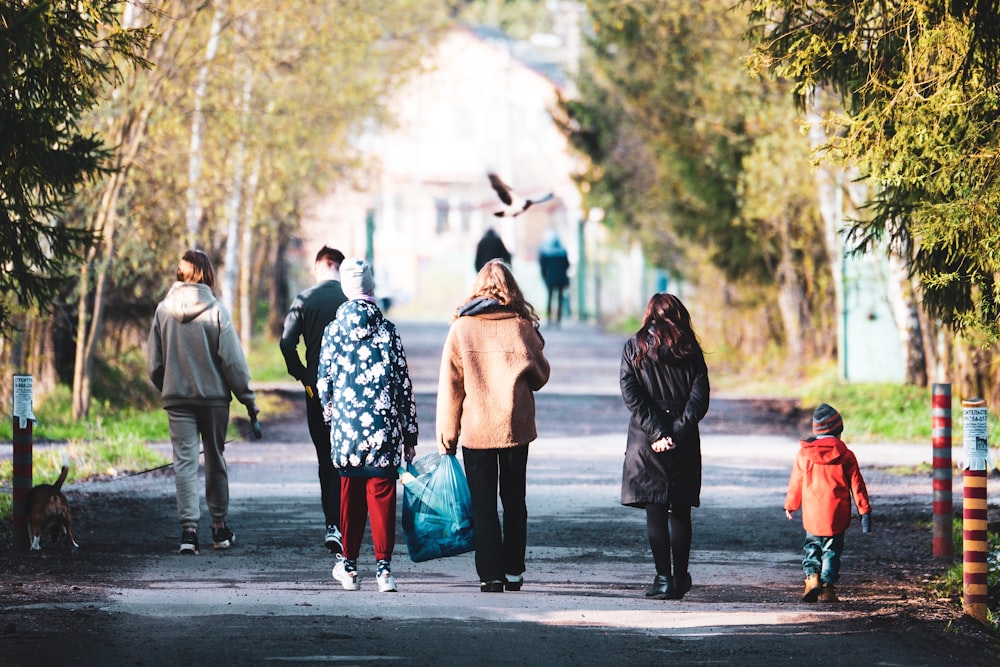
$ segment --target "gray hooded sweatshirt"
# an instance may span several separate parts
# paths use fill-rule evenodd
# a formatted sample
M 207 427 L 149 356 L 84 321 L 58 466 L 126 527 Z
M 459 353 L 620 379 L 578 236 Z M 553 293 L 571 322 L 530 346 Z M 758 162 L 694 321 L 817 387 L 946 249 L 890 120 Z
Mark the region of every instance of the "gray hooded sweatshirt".
M 176 282 L 156 309 L 148 340 L 148 376 L 161 393 L 164 408 L 186 405 L 213 406 L 228 406 L 234 393 L 239 402 L 248 405 L 255 401 L 255 392 L 249 388 L 250 375 L 246 359 L 229 313 L 217 300 L 209 287 L 203 284 Z

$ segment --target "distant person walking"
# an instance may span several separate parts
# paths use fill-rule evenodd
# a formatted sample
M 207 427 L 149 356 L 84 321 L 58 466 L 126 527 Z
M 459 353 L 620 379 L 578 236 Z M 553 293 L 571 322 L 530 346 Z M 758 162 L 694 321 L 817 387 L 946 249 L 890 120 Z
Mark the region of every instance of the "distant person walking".
M 496 259 L 486 263 L 478 274 L 468 301 L 458 309 L 443 349 L 437 400 L 437 435 L 439 452 L 454 456 L 460 442 L 472 501 L 476 568 L 482 592 L 516 591 L 521 589 L 525 567 L 527 523 L 526 490 L 526 469 L 529 443 L 537 438 L 534 393 L 547 383 L 551 368 L 543 353 L 544 341 L 538 329 L 538 317 L 533 307 L 526 301 L 506 262 Z M 502 529 L 497 510 L 497 484 L 503 508 Z
M 345 258 L 341 251 L 324 245 L 317 253 L 314 263 L 315 284 L 296 296 L 285 318 L 283 330 L 279 343 L 288 373 L 302 384 L 304 388 L 308 428 L 316 451 L 322 506 L 325 519 L 324 545 L 334 554 L 342 552 L 342 536 L 340 530 L 340 474 L 331 462 L 331 446 L 329 426 L 324 422 L 322 408 L 316 386 L 320 352 L 324 330 L 334 320 L 339 307 L 347 301 L 340 282 L 340 267 Z M 297 348 L 301 338 L 305 346 L 305 365 L 300 357 Z
M 792 521 L 794 512 L 801 507 L 803 526 L 806 532 L 803 550 L 803 569 L 805 576 L 805 586 L 802 598 L 804 602 L 838 602 L 835 586 L 839 579 L 845 533 L 851 524 L 851 500 L 852 496 L 861 517 L 862 533 L 869 533 L 871 528 L 871 510 L 867 489 L 855 456 L 840 438 L 844 425 L 840 412 L 823 402 L 815 410 L 812 422 L 813 436 L 802 440 L 790 478 L 784 506 L 787 519 Z
M 236 536 L 226 523 L 229 506 L 228 471 L 224 451 L 232 394 L 245 406 L 253 419 L 258 413 L 246 359 L 229 313 L 214 296 L 215 272 L 211 261 L 203 251 L 192 249 L 185 252 L 177 266 L 176 281 L 156 308 L 148 339 L 148 376 L 161 394 L 164 408 L 167 412 L 172 445 L 178 517 L 182 532 L 179 554 L 199 554 L 198 524 L 200 517 L 200 497 L 198 482 L 200 443 L 204 448 L 205 495 L 212 522 L 213 549 L 230 549 Z
M 681 599 L 692 587 L 689 564 L 692 535 L 691 509 L 700 505 L 701 463 L 699 422 L 708 412 L 710 391 L 708 374 L 702 350 L 691 323 L 689 314 L 682 302 L 673 294 L 657 293 L 648 302 L 641 327 L 625 344 L 620 367 L 620 383 L 623 399 L 631 414 L 623 470 L 621 501 L 623 505 L 645 509 L 648 539 L 657 571 L 645 594 L 648 599 Z
M 475 263 L 475 268 L 478 273 L 488 261 L 495 259 L 499 259 L 510 265 L 512 257 L 501 238 L 493 228 L 488 228 L 477 244 Z
M 566 249 L 562 244 L 559 238 L 554 232 L 547 239 L 541 246 L 539 256 L 540 270 L 548 292 L 547 305 L 547 321 L 553 323 L 553 299 L 556 298 L 556 317 L 554 321 L 557 325 L 561 323 L 564 301 L 564 291 L 569 285 L 568 271 L 570 264 Z
M 417 413 L 404 349 L 395 325 L 384 317 L 375 302 L 373 276 L 370 266 L 362 259 L 346 259 L 341 267 L 343 289 L 349 300 L 338 311 L 336 319 L 325 328 L 319 362 L 317 382 L 324 418 L 330 425 L 333 464 L 340 472 L 342 481 L 340 526 L 343 532 L 343 555 L 339 554 L 331 575 L 346 590 L 358 590 L 360 586 L 357 565 L 366 524 L 370 519 L 371 535 L 376 561 L 376 581 L 379 592 L 395 592 L 398 588 L 390 567 L 394 549 L 398 468 L 403 460 L 412 461 L 418 436 Z

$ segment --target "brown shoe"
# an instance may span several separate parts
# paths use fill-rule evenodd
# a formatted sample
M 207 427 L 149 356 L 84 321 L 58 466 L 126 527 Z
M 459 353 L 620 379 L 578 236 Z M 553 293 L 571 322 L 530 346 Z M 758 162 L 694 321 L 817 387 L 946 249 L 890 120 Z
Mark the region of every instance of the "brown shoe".
M 819 578 L 819 574 L 812 574 L 805 578 L 805 589 L 802 598 L 803 602 L 816 602 L 822 591 L 822 587 Z
M 839 600 L 836 594 L 835 586 L 831 584 L 823 584 L 818 598 L 820 602 L 838 602 Z

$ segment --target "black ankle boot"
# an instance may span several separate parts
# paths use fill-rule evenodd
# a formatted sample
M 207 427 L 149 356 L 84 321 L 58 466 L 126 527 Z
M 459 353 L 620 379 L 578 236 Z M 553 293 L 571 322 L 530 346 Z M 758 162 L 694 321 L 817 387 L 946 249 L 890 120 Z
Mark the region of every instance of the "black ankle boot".
M 692 588 L 692 580 L 689 573 L 685 573 L 680 575 L 675 575 L 672 579 L 672 596 L 670 599 L 680 600 Z
M 672 578 L 668 575 L 663 575 L 657 574 L 652 583 L 647 589 L 645 593 L 645 598 L 656 599 L 669 599 L 674 591 L 674 586 Z

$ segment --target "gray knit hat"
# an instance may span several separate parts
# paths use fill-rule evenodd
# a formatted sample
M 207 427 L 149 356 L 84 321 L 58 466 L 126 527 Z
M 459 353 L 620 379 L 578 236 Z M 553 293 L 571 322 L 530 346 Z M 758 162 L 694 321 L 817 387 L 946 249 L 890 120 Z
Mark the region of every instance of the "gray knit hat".
M 829 435 L 838 436 L 842 433 L 844 428 L 842 418 L 839 412 L 831 406 L 825 403 L 821 403 L 815 410 L 812 421 L 812 427 L 814 435 Z
M 349 299 L 370 298 L 374 296 L 374 281 L 371 267 L 365 260 L 358 258 L 348 258 L 342 262 L 340 269 L 342 291 Z

